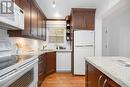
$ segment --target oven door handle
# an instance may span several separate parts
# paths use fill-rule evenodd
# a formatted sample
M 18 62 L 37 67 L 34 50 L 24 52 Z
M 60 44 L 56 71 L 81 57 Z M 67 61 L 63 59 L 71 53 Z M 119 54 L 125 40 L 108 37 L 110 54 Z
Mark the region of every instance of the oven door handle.
M 6 78 L 7 76 L 11 75 L 16 72 L 17 72 L 17 69 L 13 69 L 13 70 L 1 76 L 0 75 L 0 80 L 2 80 Z
M 38 60 L 35 60 L 28 62 L 18 67 L 17 70 L 20 70 L 28 66 L 35 64 Z

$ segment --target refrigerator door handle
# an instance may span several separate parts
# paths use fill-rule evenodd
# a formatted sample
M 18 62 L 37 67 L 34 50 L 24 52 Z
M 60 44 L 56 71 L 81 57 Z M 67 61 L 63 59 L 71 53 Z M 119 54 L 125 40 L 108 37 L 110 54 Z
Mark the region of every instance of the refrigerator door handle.
M 95 45 L 75 45 L 75 47 L 90 47 Z

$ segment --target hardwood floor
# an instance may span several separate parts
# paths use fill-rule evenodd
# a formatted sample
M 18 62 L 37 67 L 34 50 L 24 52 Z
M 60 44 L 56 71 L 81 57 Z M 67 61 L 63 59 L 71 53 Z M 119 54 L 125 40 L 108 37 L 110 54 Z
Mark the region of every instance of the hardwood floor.
M 47 77 L 46 78 L 42 84 L 41 87 L 85 87 L 85 76 L 74 76 L 70 73 L 55 73 Z

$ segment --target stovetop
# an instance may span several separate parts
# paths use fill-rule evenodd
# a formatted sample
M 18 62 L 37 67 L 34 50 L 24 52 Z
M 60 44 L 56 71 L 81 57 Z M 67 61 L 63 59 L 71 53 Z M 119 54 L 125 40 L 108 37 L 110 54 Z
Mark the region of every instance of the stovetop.
M 0 57 L 0 70 L 1 70 L 10 66 L 24 61 L 28 59 L 33 57 L 33 55 L 10 55 L 12 56 Z

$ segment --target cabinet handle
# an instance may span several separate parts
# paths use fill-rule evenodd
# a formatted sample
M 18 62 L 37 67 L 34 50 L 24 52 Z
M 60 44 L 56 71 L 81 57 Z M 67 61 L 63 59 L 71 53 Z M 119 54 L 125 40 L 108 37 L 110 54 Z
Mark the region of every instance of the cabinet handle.
M 98 87 L 100 87 L 100 81 L 102 77 L 102 76 L 101 74 L 98 80 Z
M 40 61 L 39 60 L 38 64 L 42 64 L 44 62 Z
M 103 84 L 103 87 L 105 87 L 106 83 L 107 83 L 107 79 L 106 78 Z

